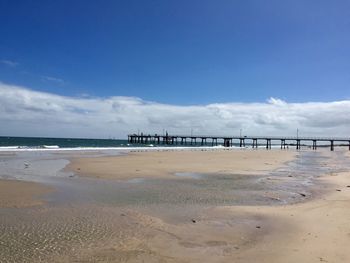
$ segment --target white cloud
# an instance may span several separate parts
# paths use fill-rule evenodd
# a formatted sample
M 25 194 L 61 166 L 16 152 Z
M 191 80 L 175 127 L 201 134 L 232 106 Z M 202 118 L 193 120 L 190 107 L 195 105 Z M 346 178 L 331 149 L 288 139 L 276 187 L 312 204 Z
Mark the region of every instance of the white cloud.
M 139 98 L 118 96 L 106 98 L 74 97 L 66 97 L 53 94 L 35 91 L 20 87 L 0 83 L 0 135 L 27 136 L 82 137 L 106 138 L 110 136 L 125 138 L 128 133 L 133 133 L 139 130 L 148 133 L 162 133 L 163 128 L 174 134 L 189 134 L 191 130 L 196 134 L 238 135 L 241 128 L 244 135 L 295 135 L 297 127 L 301 136 L 305 135 L 324 136 L 324 135 L 350 137 L 350 101 L 290 103 L 274 98 L 269 99 L 266 103 L 219 103 L 200 106 L 178 106 L 146 101 Z
M 11 67 L 15 67 L 19 65 L 19 63 L 14 61 L 8 60 L 0 60 L 1 63 L 7 66 Z
M 268 99 L 268 103 L 276 105 L 280 105 L 283 106 L 287 103 L 286 102 L 280 99 L 271 97 L 271 98 Z
M 61 84 L 65 83 L 64 82 L 64 80 L 59 78 L 47 76 L 43 76 L 40 78 L 44 81 L 48 81 L 55 82 Z

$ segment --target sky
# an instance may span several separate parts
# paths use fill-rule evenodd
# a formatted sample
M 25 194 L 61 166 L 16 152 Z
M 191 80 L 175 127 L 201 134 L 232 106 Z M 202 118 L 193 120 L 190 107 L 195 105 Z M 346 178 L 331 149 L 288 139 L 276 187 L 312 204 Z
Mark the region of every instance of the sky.
M 328 136 L 348 136 L 350 132 L 350 19 L 350 1 L 300 0 L 284 0 L 217 1 L 199 0 L 119 1 L 115 0 L 93 1 L 32 1 L 0 0 L 0 136 L 86 137 L 90 138 L 125 137 L 128 133 L 140 131 L 160 133 L 164 129 L 174 133 L 221 134 L 236 135 L 240 132 L 251 135 L 294 135 L 297 128 L 303 135 Z

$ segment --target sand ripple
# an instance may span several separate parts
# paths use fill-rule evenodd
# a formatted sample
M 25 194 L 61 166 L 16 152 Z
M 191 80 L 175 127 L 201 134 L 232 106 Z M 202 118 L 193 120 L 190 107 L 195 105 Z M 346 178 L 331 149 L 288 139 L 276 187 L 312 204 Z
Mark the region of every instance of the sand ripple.
M 1 262 L 44 262 L 58 255 L 61 259 L 63 255 L 78 255 L 79 250 L 99 247 L 103 246 L 104 242 L 110 242 L 111 239 L 117 239 L 127 234 L 123 229 L 127 224 L 127 220 L 116 210 L 109 210 L 90 208 L 81 208 L 77 209 L 73 207 L 69 208 L 32 209 L 12 210 L 5 211 L 0 218 L 0 254 Z

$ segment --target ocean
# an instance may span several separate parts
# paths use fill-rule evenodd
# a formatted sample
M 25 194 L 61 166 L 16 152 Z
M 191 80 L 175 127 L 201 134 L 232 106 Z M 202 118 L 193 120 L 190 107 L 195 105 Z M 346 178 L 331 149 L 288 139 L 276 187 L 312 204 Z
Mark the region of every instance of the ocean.
M 136 147 L 142 145 L 134 145 L 128 144 L 128 140 L 112 139 L 89 139 L 67 138 L 54 138 L 32 137 L 10 137 L 0 136 L 0 149 L 13 149 L 17 148 L 24 149 L 29 148 L 27 149 L 45 148 L 49 149 L 60 148 L 104 148 L 127 147 Z
M 17 149 L 80 149 L 89 148 L 119 148 L 150 147 L 158 146 L 161 147 L 169 147 L 167 146 L 176 147 L 192 147 L 189 145 L 167 145 L 159 144 L 161 145 L 145 144 L 130 144 L 127 140 L 117 139 L 90 139 L 68 138 L 56 138 L 34 137 L 12 137 L 0 136 L 0 150 Z M 197 144 L 192 146 L 202 146 L 197 141 Z M 211 144 L 203 145 L 204 146 L 211 146 Z

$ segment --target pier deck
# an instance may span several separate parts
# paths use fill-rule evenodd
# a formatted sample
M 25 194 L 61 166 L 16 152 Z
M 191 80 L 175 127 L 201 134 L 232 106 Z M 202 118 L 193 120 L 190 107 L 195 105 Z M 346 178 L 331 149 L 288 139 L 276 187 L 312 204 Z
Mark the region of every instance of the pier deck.
M 249 142 L 252 148 L 264 147 L 267 149 L 271 149 L 272 141 L 278 141 L 281 149 L 285 149 L 291 146 L 295 146 L 297 150 L 301 150 L 301 146 L 307 146 L 315 150 L 320 146 L 329 146 L 331 151 L 334 151 L 336 144 L 343 146 L 348 146 L 350 151 L 350 138 L 330 137 L 299 137 L 267 136 L 227 136 L 187 135 L 159 135 L 155 134 L 153 135 L 140 133 L 142 134 L 128 134 L 128 142 L 134 144 L 141 144 L 186 145 L 209 145 L 216 146 L 220 144 L 226 147 L 231 147 L 235 144 L 241 147 L 245 147 Z

